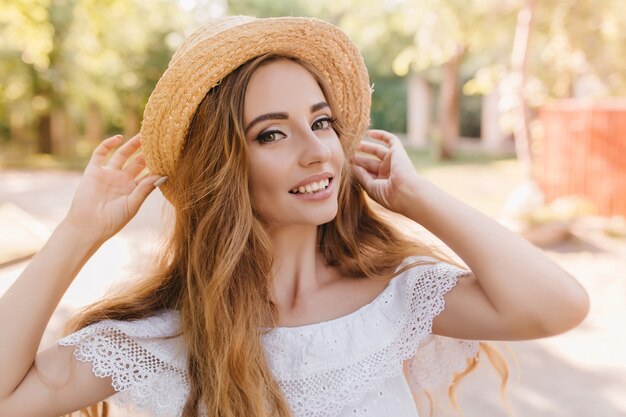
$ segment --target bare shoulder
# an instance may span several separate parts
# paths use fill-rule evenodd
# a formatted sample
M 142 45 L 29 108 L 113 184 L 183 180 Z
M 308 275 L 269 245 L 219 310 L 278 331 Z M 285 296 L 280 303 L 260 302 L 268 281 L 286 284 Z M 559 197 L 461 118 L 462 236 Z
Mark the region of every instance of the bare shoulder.
M 372 302 L 385 288 L 388 284 L 388 280 L 359 277 L 346 277 L 342 276 L 318 291 L 309 295 L 291 308 L 279 307 L 279 315 L 278 326 L 297 327 L 327 321 L 339 318 L 354 312 Z
M 101 401 L 109 397 L 115 393 L 110 377 L 102 378 L 94 375 L 91 363 L 78 361 L 74 355 L 74 347 L 67 347 L 54 344 L 39 352 L 36 357 L 35 362 L 15 391 L 7 398 L 0 401 L 0 415 L 4 416 L 29 417 L 43 417 L 47 416 L 54 417 L 72 412 Z

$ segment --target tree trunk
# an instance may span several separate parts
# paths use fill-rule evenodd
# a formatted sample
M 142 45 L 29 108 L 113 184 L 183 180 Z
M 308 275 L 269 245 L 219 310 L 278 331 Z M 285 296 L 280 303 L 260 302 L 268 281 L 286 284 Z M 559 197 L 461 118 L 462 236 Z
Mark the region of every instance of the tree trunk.
M 443 75 L 440 88 L 438 108 L 438 124 L 440 136 L 440 142 L 436 150 L 437 159 L 442 160 L 452 159 L 458 142 L 460 117 L 460 103 L 458 75 L 461 55 L 460 52 L 443 65 Z
M 38 118 L 38 135 L 37 141 L 38 145 L 37 150 L 39 153 L 48 154 L 52 154 L 52 145 L 51 132 L 50 119 L 51 121 L 50 113 L 41 114 Z
M 64 108 L 56 108 L 51 111 L 50 128 L 53 155 L 67 157 L 73 155 L 74 147 L 73 138 L 68 133 L 70 129 L 69 126 L 70 120 L 69 116 Z
M 517 114 L 513 133 L 517 158 L 521 167 L 523 178 L 522 182 L 509 196 L 504 210 L 508 219 L 509 227 L 529 237 L 528 231 L 533 227 L 527 220 L 528 216 L 544 205 L 545 200 L 543 192 L 535 182 L 532 171 L 533 162 L 529 126 L 529 111 L 525 96 L 525 87 L 527 79 L 527 74 L 529 43 L 535 7 L 535 0 L 526 0 L 518 15 L 511 60 L 511 75 L 516 83 Z
M 9 109 L 9 138 L 14 146 L 17 153 L 20 157 L 24 157 L 30 153 L 31 151 L 29 144 L 28 135 L 25 118 L 22 111 L 14 109 Z
M 98 145 L 104 139 L 104 124 L 100 110 L 99 106 L 94 102 L 92 102 L 88 105 L 85 117 L 85 135 L 90 147 L 94 147 Z
M 432 87 L 424 78 L 417 74 L 412 73 L 409 77 L 408 84 L 407 122 L 408 143 L 416 147 L 423 148 L 428 145 L 428 136 L 431 120 Z
M 528 76 L 527 72 L 528 62 L 529 43 L 534 14 L 535 4 L 535 0 L 527 0 L 518 14 L 514 42 L 511 59 L 511 68 L 512 74 L 517 82 L 516 90 L 518 103 L 515 127 L 513 132 L 514 136 L 517 158 L 522 168 L 524 176 L 528 179 L 532 179 L 532 163 L 531 140 L 529 132 L 529 111 L 525 95 L 525 87 Z

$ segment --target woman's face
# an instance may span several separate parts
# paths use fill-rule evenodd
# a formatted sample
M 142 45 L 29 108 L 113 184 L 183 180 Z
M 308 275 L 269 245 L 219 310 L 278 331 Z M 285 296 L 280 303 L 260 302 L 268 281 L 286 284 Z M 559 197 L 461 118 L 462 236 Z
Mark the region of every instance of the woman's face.
M 249 156 L 250 189 L 253 206 L 272 224 L 310 224 L 317 225 L 329 222 L 336 216 L 338 191 L 344 158 L 343 150 L 333 126 L 332 112 L 316 80 L 306 69 L 295 62 L 283 59 L 271 62 L 258 69 L 251 78 L 244 99 L 244 126 Z

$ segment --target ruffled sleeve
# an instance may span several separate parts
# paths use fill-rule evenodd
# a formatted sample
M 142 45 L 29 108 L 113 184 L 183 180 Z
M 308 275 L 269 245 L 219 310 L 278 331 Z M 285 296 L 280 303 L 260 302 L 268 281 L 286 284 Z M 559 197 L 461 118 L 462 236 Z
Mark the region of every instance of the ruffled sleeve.
M 100 377 L 111 377 L 113 386 L 117 393 L 108 399 L 114 404 L 140 411 L 146 411 L 153 417 L 171 417 L 180 416 L 189 392 L 189 381 L 186 371 L 186 352 L 183 345 L 182 336 L 179 335 L 180 323 L 177 312 L 170 310 L 163 310 L 159 314 L 138 320 L 128 321 L 104 320 L 86 327 L 57 341 L 60 346 L 75 346 L 74 355 L 79 361 L 91 363 L 94 374 Z
M 454 375 L 463 372 L 466 368 L 469 359 L 475 358 L 478 353 L 479 342 L 475 341 L 457 339 L 434 335 L 430 335 L 422 341 L 420 346 L 415 355 L 408 363 L 409 373 L 409 382 L 413 391 L 426 390 L 434 390 L 447 387 L 452 383 Z
M 452 382 L 455 375 L 465 370 L 469 359 L 477 358 L 479 347 L 479 341 L 458 339 L 440 336 L 432 334 L 432 323 L 434 318 L 443 311 L 445 307 L 444 296 L 457 284 L 458 280 L 471 275 L 471 271 L 443 262 L 437 262 L 430 265 L 420 265 L 409 270 L 408 283 L 411 294 L 411 310 L 419 335 L 419 343 L 414 356 L 407 361 L 408 373 L 407 377 L 409 385 L 414 392 L 431 391 L 448 387 Z

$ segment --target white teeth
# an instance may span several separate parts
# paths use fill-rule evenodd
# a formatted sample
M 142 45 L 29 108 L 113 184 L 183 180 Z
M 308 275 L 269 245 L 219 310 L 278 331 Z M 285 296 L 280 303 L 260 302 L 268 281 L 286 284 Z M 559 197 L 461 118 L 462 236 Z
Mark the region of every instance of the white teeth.
M 310 194 L 327 188 L 330 182 L 330 179 L 325 179 L 320 181 L 309 184 L 292 189 L 291 192 L 295 194 L 299 193 L 302 194 Z

